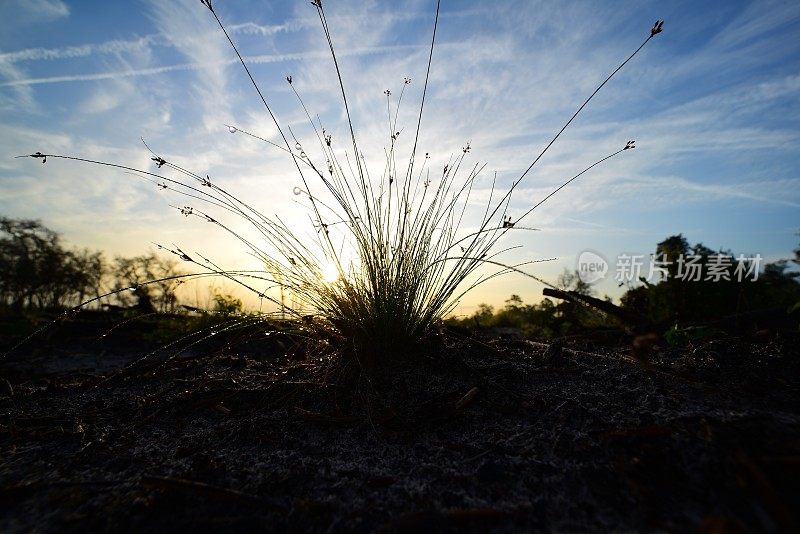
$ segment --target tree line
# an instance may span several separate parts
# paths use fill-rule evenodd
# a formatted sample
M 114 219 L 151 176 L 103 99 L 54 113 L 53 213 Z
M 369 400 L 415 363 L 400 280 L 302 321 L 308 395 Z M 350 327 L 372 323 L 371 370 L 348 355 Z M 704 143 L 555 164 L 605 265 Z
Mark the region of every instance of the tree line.
M 654 257 L 663 264 L 664 275 L 654 279 L 642 275 L 626 283 L 626 289 L 620 299 L 620 307 L 628 317 L 633 317 L 643 324 L 675 325 L 707 322 L 738 314 L 769 309 L 792 311 L 800 308 L 800 246 L 793 251 L 793 257 L 767 263 L 753 276 L 742 277 L 736 269 L 740 267 L 742 256 L 725 249 L 713 250 L 700 243 L 691 245 L 681 233 L 669 237 L 656 245 Z M 512 295 L 501 309 L 496 309 L 486 304 L 479 305 L 478 310 L 469 316 L 452 319 L 452 323 L 467 327 L 509 327 L 518 329 L 527 337 L 549 338 L 577 333 L 589 329 L 613 325 L 614 321 L 594 308 L 572 301 L 556 301 L 546 298 L 537 304 L 525 304 L 518 295 Z M 555 285 L 559 289 L 584 295 L 595 296 L 593 286 L 582 281 L 577 272 L 565 270 Z M 698 273 L 713 272 L 713 276 L 681 276 L 681 270 L 686 268 L 688 258 Z
M 24 310 L 55 310 L 73 307 L 95 298 L 96 306 L 134 308 L 144 312 L 174 312 L 179 305 L 175 290 L 183 283 L 180 277 L 185 274 L 175 259 L 150 253 L 132 257 L 116 256 L 110 260 L 101 252 L 83 248 L 68 248 L 58 233 L 33 220 L 0 217 L 0 307 L 18 312 Z M 664 277 L 654 280 L 642 276 L 628 285 L 620 300 L 620 307 L 632 316 L 651 323 L 685 323 L 711 320 L 732 314 L 762 309 L 800 307 L 800 246 L 793 251 L 793 257 L 769 263 L 759 270 L 757 279 L 737 277 L 737 257 L 729 250 L 714 251 L 700 243 L 691 245 L 681 233 L 667 238 L 656 245 L 654 257 L 664 262 Z M 518 295 L 512 295 L 499 310 L 482 303 L 472 316 L 451 319 L 452 322 L 466 326 L 518 328 L 531 337 L 553 337 L 609 324 L 608 317 L 591 308 L 576 302 L 544 299 L 538 304 L 525 304 Z M 582 281 L 577 272 L 564 271 L 555 284 L 560 289 L 584 295 L 593 295 L 593 286 Z M 231 313 L 242 309 L 241 301 L 228 295 L 214 294 L 212 303 L 217 311 Z M 712 268 L 716 275 L 712 278 L 680 276 L 688 257 L 698 269 Z
M 82 248 L 68 248 L 58 233 L 45 227 L 40 221 L 0 217 L 0 307 L 17 311 L 26 309 L 49 310 L 69 308 L 111 292 L 118 291 L 113 295 L 97 302 L 97 306 L 135 308 L 145 311 L 173 312 L 178 304 L 175 292 L 182 280 L 169 278 L 183 274 L 175 260 L 150 253 L 133 257 L 116 256 L 109 261 L 102 252 Z M 162 281 L 141 285 L 154 280 Z

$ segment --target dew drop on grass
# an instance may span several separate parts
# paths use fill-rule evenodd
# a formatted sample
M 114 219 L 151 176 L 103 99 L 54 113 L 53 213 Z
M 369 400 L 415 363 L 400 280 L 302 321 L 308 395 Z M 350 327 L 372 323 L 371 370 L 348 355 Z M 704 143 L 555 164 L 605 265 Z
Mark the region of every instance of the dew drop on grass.
M 229 132 L 233 134 L 234 133 L 235 133 L 239 130 L 234 126 L 229 126 Z
M 303 191 L 302 189 L 298 187 L 294 187 L 293 192 L 294 195 L 299 196 Z

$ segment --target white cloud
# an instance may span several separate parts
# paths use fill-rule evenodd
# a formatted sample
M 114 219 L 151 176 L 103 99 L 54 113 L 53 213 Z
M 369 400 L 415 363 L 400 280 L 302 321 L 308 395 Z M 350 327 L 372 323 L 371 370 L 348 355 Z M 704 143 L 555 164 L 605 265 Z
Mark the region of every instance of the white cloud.
M 199 9 L 195 0 L 180 0 L 172 2 L 149 0 L 148 4 L 153 22 L 160 35 L 179 51 L 189 62 L 195 74 L 191 97 L 202 111 L 204 125 L 208 128 L 216 127 L 228 117 L 231 98 L 229 92 L 227 67 L 231 62 L 232 51 L 207 9 Z
M 88 44 L 73 46 L 67 46 L 59 48 L 31 48 L 10 52 L 0 53 L 0 59 L 12 63 L 38 61 L 48 61 L 64 59 L 74 59 L 87 57 L 100 54 L 118 54 L 139 50 L 160 43 L 154 34 L 130 40 L 117 39 L 96 44 Z
M 38 27 L 67 18 L 70 13 L 68 6 L 61 0 L 4 0 L 0 6 L 0 42 L 5 41 L 13 42 L 14 38 L 26 32 L 30 31 L 31 27 Z M 0 61 L 4 60 L 0 56 Z
M 21 84 L 12 86 L 11 95 L 0 91 L 0 111 L 17 110 L 28 111 L 33 109 L 34 105 L 34 98 L 32 89 L 26 84 Z M 27 76 L 24 71 L 12 63 L 0 59 L 0 76 L 13 82 L 24 80 Z
M 779 0 L 764 0 L 757 2 L 753 2 L 742 11 L 735 19 L 731 20 L 726 29 L 720 32 L 712 41 L 711 46 L 729 51 L 740 52 L 742 47 L 746 46 L 756 39 L 784 31 L 791 33 L 791 27 L 796 26 L 800 19 L 800 11 L 790 2 Z
M 3 7 L 9 13 L 14 12 L 14 23 L 17 25 L 22 25 L 34 22 L 40 23 L 47 22 L 69 16 L 70 11 L 67 5 L 61 0 L 6 0 Z M 7 21 L 3 26 L 12 22 Z

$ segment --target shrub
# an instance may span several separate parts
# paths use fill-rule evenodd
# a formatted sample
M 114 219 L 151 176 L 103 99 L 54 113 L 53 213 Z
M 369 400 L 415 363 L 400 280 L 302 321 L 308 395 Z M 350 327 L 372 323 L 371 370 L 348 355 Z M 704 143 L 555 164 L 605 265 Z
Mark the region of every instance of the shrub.
M 224 316 L 240 314 L 243 310 L 243 304 L 241 300 L 231 295 L 226 294 L 216 293 L 213 298 L 215 304 L 214 307 L 214 311 Z

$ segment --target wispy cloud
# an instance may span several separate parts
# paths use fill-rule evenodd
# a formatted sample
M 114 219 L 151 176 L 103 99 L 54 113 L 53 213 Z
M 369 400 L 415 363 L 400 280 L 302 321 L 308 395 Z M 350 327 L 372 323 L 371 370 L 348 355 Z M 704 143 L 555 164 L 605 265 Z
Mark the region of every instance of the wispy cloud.
M 80 82 L 104 80 L 125 77 L 152 76 L 171 72 L 188 71 L 197 71 L 202 75 L 211 70 L 239 64 L 238 58 L 213 61 L 206 61 L 168 65 L 139 69 L 119 70 L 106 72 L 33 78 L 20 78 L 0 83 L 0 87 L 13 87 L 72 82 Z M 287 54 L 244 55 L 243 59 L 249 64 L 265 64 L 314 59 L 327 59 L 330 51 L 324 50 L 306 52 Z M 337 53 L 342 57 L 373 55 L 388 52 L 409 51 L 425 48 L 420 45 L 401 45 L 403 46 L 363 47 L 342 50 Z
M 16 109 L 29 110 L 34 107 L 34 97 L 31 89 L 25 82 L 17 85 L 9 85 L 13 90 L 13 94 L 9 96 L 0 93 L 0 110 Z M 12 63 L 0 60 L 0 76 L 11 81 L 6 83 L 13 83 L 26 79 L 26 73 Z
M 800 11 L 789 2 L 778 0 L 765 0 L 752 3 L 744 9 L 728 24 L 725 30 L 718 33 L 711 42 L 711 46 L 730 51 L 739 51 L 743 46 L 747 46 L 765 35 L 777 35 L 783 33 L 790 38 L 794 32 L 794 28 L 800 20 Z
M 130 40 L 113 40 L 95 44 L 87 44 L 57 48 L 30 48 L 12 52 L 0 53 L 0 61 L 5 61 L 11 63 L 38 61 L 47 61 L 83 58 L 100 54 L 110 54 L 115 55 L 135 51 L 139 51 L 143 48 L 159 44 L 164 41 L 156 35 L 149 35 Z
M 6 13 L 13 13 L 13 17 L 3 17 L 4 21 L 0 23 L 0 30 L 7 31 L 34 23 L 41 24 L 68 17 L 70 13 L 69 7 L 61 0 L 5 0 L 3 3 L 3 8 Z

